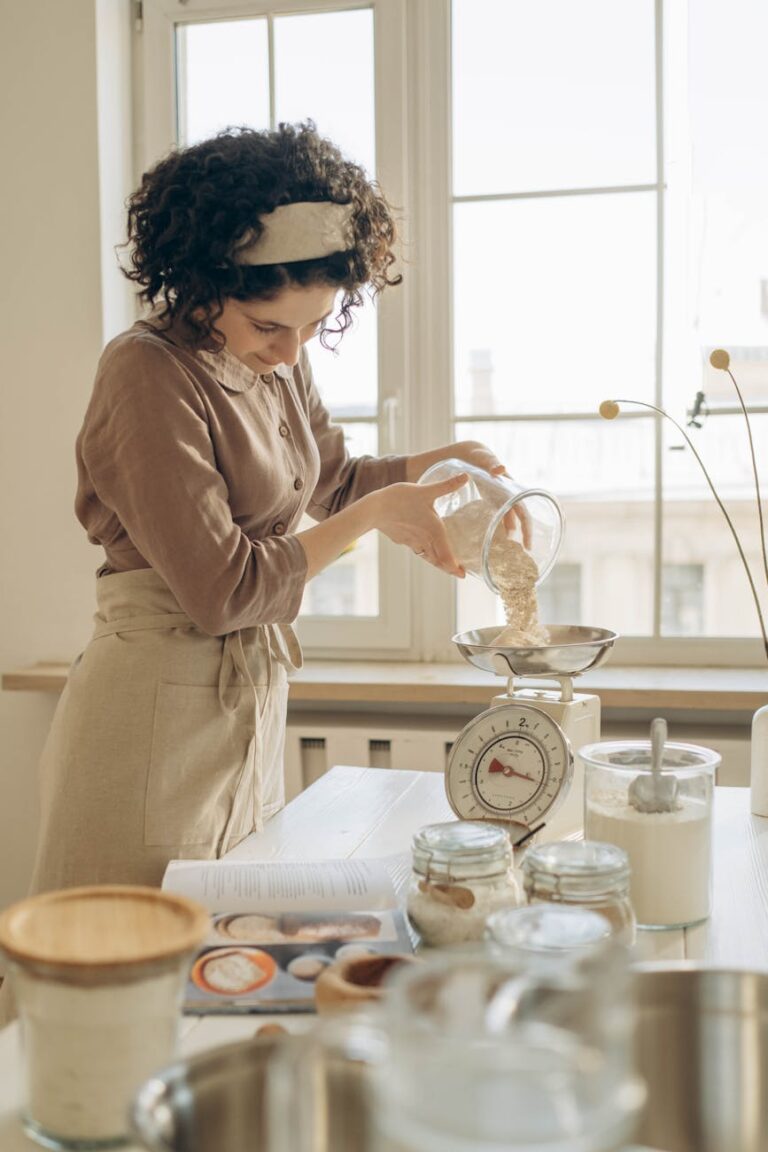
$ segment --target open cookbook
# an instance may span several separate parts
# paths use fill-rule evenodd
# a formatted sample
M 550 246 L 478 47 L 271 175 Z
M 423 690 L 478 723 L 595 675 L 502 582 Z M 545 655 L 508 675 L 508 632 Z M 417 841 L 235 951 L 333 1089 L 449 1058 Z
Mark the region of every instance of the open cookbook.
M 183 1009 L 189 1014 L 306 1012 L 314 1009 L 314 982 L 327 964 L 353 954 L 413 952 L 413 939 L 402 911 L 397 906 L 396 890 L 400 858 L 388 860 L 336 860 L 316 862 L 268 862 L 241 860 L 170 861 L 161 887 L 188 897 L 205 906 L 212 914 L 211 931 L 191 966 Z

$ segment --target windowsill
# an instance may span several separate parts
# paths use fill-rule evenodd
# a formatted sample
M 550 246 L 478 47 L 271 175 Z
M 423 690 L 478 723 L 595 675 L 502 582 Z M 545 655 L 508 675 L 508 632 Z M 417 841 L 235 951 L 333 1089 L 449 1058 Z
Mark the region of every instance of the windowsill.
M 336 705 L 468 705 L 487 706 L 494 691 L 503 691 L 503 680 L 465 664 L 311 660 L 291 683 L 290 696 L 291 703 L 325 702 Z M 753 712 L 768 702 L 768 669 L 668 667 L 605 665 L 576 679 L 576 690 L 599 694 L 604 709 L 673 709 L 698 712 Z M 0 682 L 2 690 L 59 693 L 65 686 L 68 664 L 42 662 L 4 673 Z

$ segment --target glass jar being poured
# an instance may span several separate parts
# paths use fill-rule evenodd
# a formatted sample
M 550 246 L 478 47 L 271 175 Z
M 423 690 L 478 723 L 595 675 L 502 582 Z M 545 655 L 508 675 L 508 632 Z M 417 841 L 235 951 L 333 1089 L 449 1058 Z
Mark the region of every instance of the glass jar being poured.
M 435 501 L 434 508 L 443 521 L 455 557 L 464 570 L 482 580 L 502 600 L 507 625 L 495 642 L 504 647 L 538 647 L 548 644 L 547 630 L 539 623 L 535 589 L 552 569 L 561 544 L 564 521 L 559 503 L 553 495 L 542 489 L 527 488 L 508 476 L 493 475 L 457 459 L 447 459 L 432 466 L 420 478 L 419 483 L 439 482 L 464 473 L 469 479 L 463 487 Z

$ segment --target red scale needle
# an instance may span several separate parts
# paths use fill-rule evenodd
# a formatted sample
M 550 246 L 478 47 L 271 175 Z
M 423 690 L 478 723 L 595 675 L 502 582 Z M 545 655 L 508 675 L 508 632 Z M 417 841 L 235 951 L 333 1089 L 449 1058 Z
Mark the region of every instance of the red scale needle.
M 531 782 L 536 782 L 534 778 L 511 767 L 503 765 L 497 758 L 494 758 L 489 765 L 489 773 L 501 773 L 507 777 L 512 777 L 514 776 L 525 779 Z

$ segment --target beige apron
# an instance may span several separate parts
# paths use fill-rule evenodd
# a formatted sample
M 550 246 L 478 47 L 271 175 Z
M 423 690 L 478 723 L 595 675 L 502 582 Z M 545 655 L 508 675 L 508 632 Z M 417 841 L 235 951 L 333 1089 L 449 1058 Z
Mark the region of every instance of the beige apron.
M 284 803 L 283 758 L 289 672 L 301 666 L 301 650 L 290 625 L 264 625 L 213 638 L 200 631 L 179 606 L 169 588 L 153 570 L 141 570 L 98 578 L 96 626 L 91 642 L 73 665 L 44 750 L 41 767 L 41 831 L 31 891 L 95 883 L 159 884 L 168 859 L 219 857 L 276 812 Z

